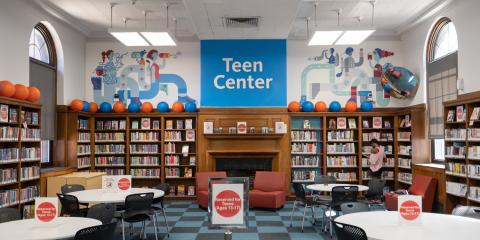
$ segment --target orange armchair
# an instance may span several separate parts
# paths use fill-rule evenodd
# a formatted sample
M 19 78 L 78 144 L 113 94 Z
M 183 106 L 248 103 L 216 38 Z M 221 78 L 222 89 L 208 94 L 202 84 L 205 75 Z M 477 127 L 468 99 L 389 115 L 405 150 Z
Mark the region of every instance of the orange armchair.
M 408 192 L 409 194 L 422 196 L 422 210 L 425 212 L 431 212 L 432 210 L 435 195 L 437 180 L 429 176 L 421 175 L 415 175 L 413 179 L 412 185 L 409 187 Z M 398 194 L 394 193 L 385 193 L 385 204 L 387 209 L 393 211 L 397 211 L 398 207 Z
M 222 178 L 227 177 L 226 172 L 222 171 L 218 171 L 220 172 L 197 172 L 196 175 L 196 184 L 197 202 L 200 208 L 208 208 L 209 188 L 209 181 L 208 183 L 209 178 Z
M 285 203 L 286 195 L 285 187 L 286 183 L 286 174 L 283 172 L 277 172 L 257 171 L 255 176 L 254 185 L 253 189 L 249 193 L 249 203 L 250 207 L 265 208 L 270 208 L 274 209 L 282 207 Z

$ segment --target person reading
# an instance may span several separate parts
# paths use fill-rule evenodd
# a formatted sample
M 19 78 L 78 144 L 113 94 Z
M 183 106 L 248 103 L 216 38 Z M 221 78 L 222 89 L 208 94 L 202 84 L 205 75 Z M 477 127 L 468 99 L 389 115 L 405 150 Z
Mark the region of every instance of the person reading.
M 370 141 L 371 145 L 371 150 L 368 161 L 369 165 L 370 170 L 371 168 L 372 174 L 372 178 L 381 178 L 383 163 L 386 159 L 386 155 L 384 151 L 384 147 L 379 145 L 378 141 L 377 139 L 373 139 Z

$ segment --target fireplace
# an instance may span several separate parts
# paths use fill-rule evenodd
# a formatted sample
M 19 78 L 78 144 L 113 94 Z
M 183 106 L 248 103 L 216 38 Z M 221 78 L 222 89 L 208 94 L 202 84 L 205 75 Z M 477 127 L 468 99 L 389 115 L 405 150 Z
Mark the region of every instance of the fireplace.
M 216 171 L 225 171 L 228 177 L 250 177 L 250 187 L 252 187 L 256 171 L 272 171 L 272 158 L 215 158 L 215 167 Z

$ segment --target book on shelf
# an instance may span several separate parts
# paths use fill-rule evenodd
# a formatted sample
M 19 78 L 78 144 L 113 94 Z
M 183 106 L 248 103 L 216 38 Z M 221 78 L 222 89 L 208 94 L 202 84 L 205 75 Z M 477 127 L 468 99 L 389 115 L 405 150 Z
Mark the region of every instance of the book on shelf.
M 119 129 L 121 130 L 125 130 L 126 128 L 126 120 L 120 120 L 119 123 Z
M 351 129 L 355 129 L 356 127 L 356 120 L 353 118 L 349 118 L 348 121 L 348 127 Z
M 389 120 L 385 120 L 384 123 L 384 128 L 392 128 L 391 122 Z
M 193 120 L 191 119 L 185 119 L 185 129 L 193 129 Z
M 337 128 L 340 129 L 346 129 L 347 125 L 346 120 L 347 122 L 346 117 L 337 117 Z
M 310 121 L 311 120 L 303 120 L 303 129 L 310 129 L 311 126 Z
M 174 185 L 170 185 L 169 190 L 169 195 L 172 196 L 176 195 L 176 186 Z
M 182 152 L 183 156 L 188 156 L 189 150 L 189 145 L 183 145 L 182 148 Z
M 184 168 L 184 177 L 191 177 L 189 178 L 193 177 L 193 172 L 192 168 L 188 167 L 186 168 Z
M 165 123 L 165 128 L 169 130 L 173 129 L 173 120 L 166 120 Z
M 287 132 L 287 124 L 283 122 L 275 122 L 275 133 L 280 134 L 288 133 Z
M 13 108 L 10 108 L 9 113 L 9 122 L 12 123 L 17 123 L 18 121 L 17 113 L 17 109 Z
M 4 104 L 1 104 L 0 107 L 0 122 L 8 122 L 9 106 Z
M 150 128 L 150 118 L 142 118 L 141 121 L 141 129 L 144 130 L 149 130 Z
M 453 110 L 449 110 L 447 116 L 447 122 L 453 122 L 455 121 L 454 117 L 455 119 L 455 111 Z
M 369 128 L 370 127 L 369 124 L 368 120 L 363 120 L 362 123 L 363 128 Z
M 405 115 L 405 127 L 411 127 L 411 122 L 410 115 Z
M 118 121 L 113 121 L 111 122 L 112 128 L 113 129 L 115 130 L 120 128 L 119 127 Z
M 461 122 L 465 121 L 465 110 L 463 105 L 461 105 L 456 107 L 456 120 L 457 122 Z
M 470 117 L 469 126 L 471 126 L 475 123 L 473 122 L 479 120 L 480 114 L 480 107 L 474 107 L 474 109 L 472 111 L 472 115 Z
M 243 121 L 241 122 L 237 122 L 237 133 L 240 134 L 246 134 L 247 132 L 247 122 Z
M 132 129 L 136 129 L 135 130 L 139 128 L 139 125 L 137 120 L 133 120 L 132 123 Z
M 213 122 L 207 121 L 208 122 L 204 122 L 204 134 L 212 134 L 213 132 Z
M 337 124 L 336 125 L 336 120 L 332 118 L 332 119 L 329 120 L 329 126 L 328 124 L 329 128 L 334 129 L 335 129 Z
M 176 120 L 176 129 L 184 129 L 184 121 L 182 120 Z
M 196 165 L 196 156 L 190 156 L 189 161 L 189 165 L 194 166 Z
M 152 128 L 155 129 L 160 129 L 160 121 L 158 120 L 153 120 L 152 123 Z
M 31 124 L 34 125 L 38 125 L 39 123 L 38 118 L 38 114 L 40 113 L 36 112 L 32 112 L 32 120 Z
M 179 185 L 177 185 L 177 195 L 185 195 L 185 185 L 181 184 Z
M 186 130 L 186 141 L 191 141 L 191 142 L 195 141 L 195 131 L 193 130 Z
M 382 117 L 373 117 L 372 120 L 372 127 L 378 129 L 382 128 Z
M 194 196 L 195 194 L 195 186 L 191 186 L 193 185 L 189 186 L 188 186 L 187 190 L 188 188 L 187 195 L 190 196 Z

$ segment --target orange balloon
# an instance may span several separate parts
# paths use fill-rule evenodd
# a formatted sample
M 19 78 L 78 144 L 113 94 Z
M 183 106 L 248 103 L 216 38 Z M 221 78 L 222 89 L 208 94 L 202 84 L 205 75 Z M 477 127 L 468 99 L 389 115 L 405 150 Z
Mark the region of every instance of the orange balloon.
M 152 112 L 153 108 L 153 105 L 149 102 L 143 102 L 140 108 L 140 111 L 143 113 L 148 113 Z
M 41 95 L 41 94 L 40 90 L 37 87 L 31 86 L 29 88 L 28 86 L 29 93 L 29 97 L 28 95 L 27 100 L 31 102 L 35 102 L 39 100 Z
M 83 101 L 79 99 L 75 99 L 71 101 L 70 106 L 70 107 L 73 111 L 78 112 L 82 111 L 82 110 L 84 106 Z
M 92 113 L 96 113 L 98 110 L 98 105 L 94 102 L 90 102 L 89 105 L 90 103 L 90 107 L 88 111 L 88 112 Z
M 115 102 L 113 106 L 113 111 L 117 113 L 123 113 L 126 109 L 125 103 L 124 105 L 122 102 L 118 101 L 119 102 Z
M 175 112 L 180 113 L 178 112 L 183 112 L 184 110 L 184 105 L 180 102 L 175 102 L 172 106 L 172 111 Z
M 318 101 L 315 105 L 315 111 L 318 112 L 325 112 L 327 111 L 327 107 L 326 103 L 322 101 Z
M 2 80 L 1 82 L 0 80 L 0 96 L 11 97 L 15 94 L 15 88 L 13 84 L 10 81 L 6 80 Z
M 25 85 L 21 84 L 16 84 L 15 87 L 15 92 L 13 96 L 13 98 L 15 98 L 21 100 L 26 100 L 29 95 L 29 91 L 27 87 Z
M 288 106 L 288 111 L 293 112 L 300 112 L 301 108 L 301 106 L 299 102 L 295 101 L 291 101 Z
M 356 101 L 348 101 L 345 106 L 345 111 L 348 112 L 355 112 L 357 109 L 357 105 Z

